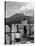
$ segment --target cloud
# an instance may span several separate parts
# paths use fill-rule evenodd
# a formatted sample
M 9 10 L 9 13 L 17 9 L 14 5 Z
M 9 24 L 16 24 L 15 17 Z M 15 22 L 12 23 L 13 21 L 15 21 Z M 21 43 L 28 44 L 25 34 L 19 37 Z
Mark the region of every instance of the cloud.
M 25 6 L 21 6 L 23 7 L 19 8 L 17 13 L 21 13 L 26 15 L 27 16 L 33 16 L 33 8 L 32 4 L 28 4 Z
M 21 13 L 26 15 L 24 16 L 33 16 L 33 7 L 32 3 L 27 4 L 26 6 L 22 6 L 19 8 L 10 9 L 6 12 L 8 12 L 7 15 L 10 15 L 8 17 L 12 16 L 17 13 Z

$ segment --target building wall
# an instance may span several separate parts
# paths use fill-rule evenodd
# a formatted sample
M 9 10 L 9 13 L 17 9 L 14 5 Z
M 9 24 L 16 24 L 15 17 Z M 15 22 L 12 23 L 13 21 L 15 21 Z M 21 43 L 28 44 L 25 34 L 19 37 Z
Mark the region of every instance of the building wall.
M 12 32 L 17 32 L 17 25 L 16 24 L 12 24 Z
M 29 23 L 28 25 L 27 20 L 23 21 L 22 20 L 22 25 L 25 26 L 26 26 L 27 30 L 27 36 L 29 33 Z
M 29 24 L 27 24 L 27 35 L 29 35 Z
M 21 30 L 24 35 L 24 30 L 23 29 L 25 25 L 27 29 L 27 36 L 29 33 L 29 23 L 28 25 L 27 20 L 23 21 L 22 20 L 22 24 L 18 24 L 18 26 L 20 30 L 20 32 Z
M 7 24 L 6 27 L 6 32 L 10 32 L 10 28 Z
M 8 34 L 6 34 L 6 44 L 10 44 L 10 38 Z M 10 32 L 10 29 L 8 25 L 6 25 L 6 32 Z

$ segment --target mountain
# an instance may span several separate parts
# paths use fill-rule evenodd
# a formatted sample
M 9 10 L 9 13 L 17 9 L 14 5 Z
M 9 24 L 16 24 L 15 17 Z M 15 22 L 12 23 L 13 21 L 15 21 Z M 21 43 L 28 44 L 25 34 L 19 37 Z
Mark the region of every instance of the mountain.
M 28 24 L 34 24 L 34 17 L 32 16 L 26 16 L 23 14 L 16 14 L 12 16 L 11 16 L 8 18 L 6 18 L 6 24 L 10 24 L 19 23 L 22 21 L 24 21 L 24 19 L 27 19 L 28 20 Z

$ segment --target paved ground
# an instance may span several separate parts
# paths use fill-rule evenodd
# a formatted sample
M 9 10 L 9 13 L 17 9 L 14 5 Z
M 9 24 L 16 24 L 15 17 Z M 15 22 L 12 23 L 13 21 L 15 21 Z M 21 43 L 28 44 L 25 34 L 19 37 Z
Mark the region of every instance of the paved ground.
M 21 41 L 17 44 L 21 44 L 30 43 L 34 43 L 34 37 L 32 37 L 32 34 L 31 36 L 27 37 L 29 36 L 21 38 Z
M 21 40 L 21 44 L 29 42 L 27 43 L 33 43 L 34 42 L 33 38 L 30 38 L 26 37 L 28 38 L 24 38 Z

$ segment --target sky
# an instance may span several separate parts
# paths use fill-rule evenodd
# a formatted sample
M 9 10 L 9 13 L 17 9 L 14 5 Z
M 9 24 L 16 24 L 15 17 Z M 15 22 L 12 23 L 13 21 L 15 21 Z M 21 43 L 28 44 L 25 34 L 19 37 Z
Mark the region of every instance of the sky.
M 34 12 L 33 7 L 31 1 L 30 3 L 26 2 L 6 2 L 6 17 L 8 17 L 12 16 L 17 13 L 21 13 L 26 15 L 27 16 L 33 16 L 34 15 L 33 10 Z

